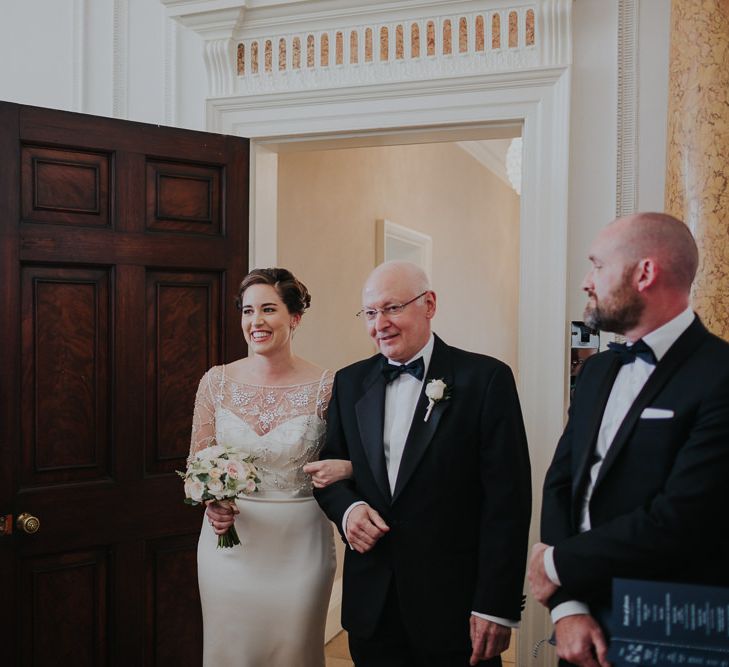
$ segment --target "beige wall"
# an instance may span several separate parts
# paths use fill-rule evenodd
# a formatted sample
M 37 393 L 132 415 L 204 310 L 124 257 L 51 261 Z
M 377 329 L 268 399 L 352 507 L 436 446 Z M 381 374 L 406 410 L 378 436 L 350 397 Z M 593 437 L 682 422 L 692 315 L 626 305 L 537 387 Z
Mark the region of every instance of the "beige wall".
M 516 370 L 519 257 L 519 199 L 512 189 L 454 143 L 333 150 L 279 155 L 278 230 L 278 263 L 292 270 L 312 292 L 312 305 L 296 335 L 295 351 L 320 365 L 335 369 L 372 354 L 374 349 L 355 313 L 360 307 L 361 284 L 375 265 L 376 219 L 386 219 L 433 237 L 433 286 L 438 296 L 438 310 L 433 329 L 450 344 L 502 358 Z

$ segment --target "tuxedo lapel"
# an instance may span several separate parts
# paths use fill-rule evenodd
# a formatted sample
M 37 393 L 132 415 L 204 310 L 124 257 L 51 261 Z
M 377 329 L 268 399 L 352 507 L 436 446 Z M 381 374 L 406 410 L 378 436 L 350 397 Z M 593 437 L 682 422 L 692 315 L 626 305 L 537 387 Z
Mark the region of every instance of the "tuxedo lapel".
M 584 444 L 576 469 L 577 473 L 572 478 L 572 494 L 574 498 L 582 492 L 587 475 L 592 464 L 592 459 L 595 449 L 599 430 L 607 403 L 615 380 L 622 365 L 616 355 L 612 354 L 603 375 L 595 385 L 595 390 L 585 403 L 590 406 L 595 406 L 586 415 L 587 423 L 584 427 L 584 434 L 578 433 L 578 440 Z M 579 512 L 579 505 L 575 504 L 576 512 Z
M 414 472 L 426 451 L 437 429 L 439 423 L 449 404 L 449 400 L 443 400 L 436 402 L 427 421 L 424 420 L 429 400 L 425 394 L 425 389 L 429 381 L 435 379 L 442 379 L 448 387 L 453 387 L 453 371 L 448 346 L 436 336 L 432 356 L 418 401 L 405 445 L 392 499 L 394 503 Z
M 381 357 L 377 357 L 363 383 L 363 394 L 355 406 L 355 410 L 359 432 L 365 454 L 378 488 L 389 503 L 391 498 L 383 445 L 385 393 L 386 383 L 381 371 Z
M 694 321 L 684 333 L 678 338 L 658 364 L 628 411 L 615 436 L 606 455 L 595 483 L 595 489 L 609 471 L 620 452 L 626 445 L 642 412 L 650 404 L 665 385 L 674 375 L 678 369 L 691 355 L 698 347 L 706 334 L 706 330 L 696 316 Z

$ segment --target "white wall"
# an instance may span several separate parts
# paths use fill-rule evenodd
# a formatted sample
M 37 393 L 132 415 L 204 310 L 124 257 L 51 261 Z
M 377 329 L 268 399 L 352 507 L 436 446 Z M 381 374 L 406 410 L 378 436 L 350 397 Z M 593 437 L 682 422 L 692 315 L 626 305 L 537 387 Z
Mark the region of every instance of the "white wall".
M 664 211 L 664 203 L 669 71 L 670 25 L 670 3 L 663 0 L 641 0 L 639 16 L 639 38 L 640 42 L 639 65 L 639 123 L 638 210 Z
M 587 256 L 590 243 L 601 227 L 616 216 L 618 8 L 619 3 L 602 0 L 577 0 L 573 6 L 573 69 L 571 110 L 567 311 L 569 319 L 582 319 L 585 300 L 579 285 L 588 267 Z M 639 210 L 663 210 L 667 108 L 670 4 L 667 0 L 639 0 L 638 112 L 637 205 Z
M 312 308 L 297 335 L 297 353 L 323 366 L 336 369 L 372 354 L 376 350 L 355 313 L 360 308 L 362 283 L 376 264 L 376 219 L 386 219 L 432 237 L 432 286 L 438 296 L 437 313 L 433 323 L 434 331 L 451 345 L 497 357 L 517 371 L 519 276 L 519 198 L 512 189 L 468 153 L 452 143 L 429 143 L 279 154 L 278 231 L 278 262 L 298 275 L 313 294 Z
M 55 3 L 44 0 L 29 0 L 25 2 L 4 2 L 1 10 L 0 31 L 0 97 L 7 101 L 18 101 L 30 104 L 69 109 L 73 109 L 74 49 L 74 37 L 76 33 L 74 21 L 74 0 L 59 0 Z
M 597 230 L 615 216 L 617 75 L 617 33 L 618 3 L 601 0 L 580 0 L 573 5 L 573 67 L 571 112 L 568 232 L 567 314 L 570 320 L 581 319 L 585 300 L 578 286 L 587 268 L 587 249 Z
M 156 0 L 27 0 L 19 2 L 5 0 L 0 9 L 0 100 L 160 124 L 169 124 L 192 129 L 205 129 L 204 102 L 207 90 L 201 40 L 194 32 L 181 28 L 167 17 L 165 8 Z

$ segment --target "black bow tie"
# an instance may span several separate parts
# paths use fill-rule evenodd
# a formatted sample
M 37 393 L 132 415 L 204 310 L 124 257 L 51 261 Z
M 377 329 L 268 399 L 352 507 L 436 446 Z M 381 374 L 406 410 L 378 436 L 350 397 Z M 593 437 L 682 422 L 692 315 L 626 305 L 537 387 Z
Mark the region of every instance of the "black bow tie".
M 608 343 L 608 348 L 618 355 L 622 364 L 629 364 L 634 362 L 636 358 L 640 358 L 647 363 L 655 366 L 657 362 L 656 356 L 652 350 L 641 338 L 632 345 L 617 343 Z
M 383 363 L 382 372 L 388 384 L 404 373 L 408 373 L 417 379 L 422 380 L 424 376 L 424 361 L 422 357 L 419 357 L 408 364 L 396 365 L 389 363 L 387 359 L 383 359 Z

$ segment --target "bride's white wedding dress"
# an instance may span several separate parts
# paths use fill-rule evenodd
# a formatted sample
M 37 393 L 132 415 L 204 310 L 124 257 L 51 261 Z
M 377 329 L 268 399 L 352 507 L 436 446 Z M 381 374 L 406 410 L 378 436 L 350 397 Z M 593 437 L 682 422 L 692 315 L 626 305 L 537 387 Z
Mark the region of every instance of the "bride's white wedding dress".
M 331 525 L 313 498 L 310 477 L 302 472 L 303 465 L 317 458 L 323 444 L 326 411 L 331 393 L 332 375 L 327 370 L 317 382 L 287 387 L 269 387 L 240 384 L 226 377 L 225 366 L 211 368 L 201 380 L 196 399 L 191 454 L 214 444 L 232 445 L 245 456 L 254 455 L 261 482 L 257 493 L 236 501 L 240 511 L 234 523 L 242 544 L 229 548 L 217 549 L 217 537 L 205 517 L 198 545 L 198 572 L 204 627 L 204 666 L 209 667 L 323 667 L 325 663 L 323 648 L 326 617 L 335 569 L 335 555 Z

